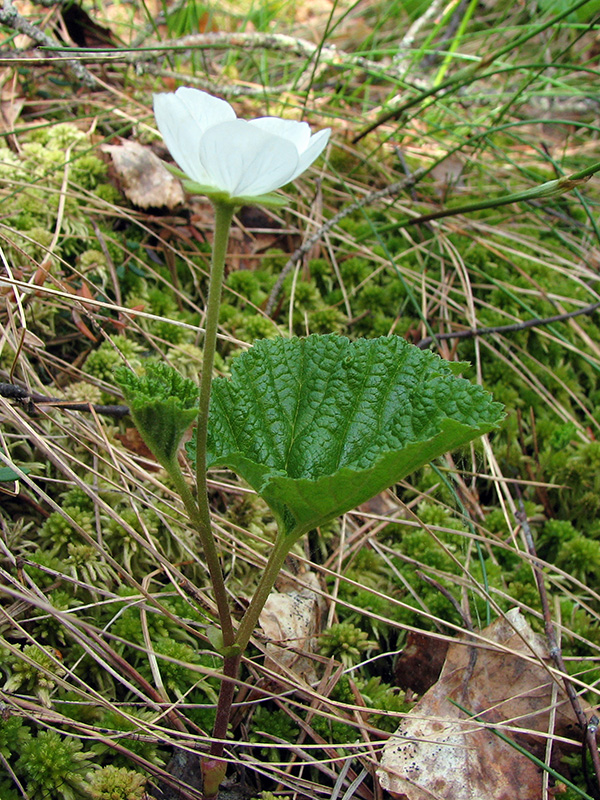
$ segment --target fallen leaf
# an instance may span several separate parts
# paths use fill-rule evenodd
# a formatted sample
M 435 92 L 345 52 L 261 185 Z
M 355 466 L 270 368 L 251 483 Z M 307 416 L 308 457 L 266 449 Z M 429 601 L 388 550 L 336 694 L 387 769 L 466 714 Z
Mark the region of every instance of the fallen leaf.
M 100 149 L 110 154 L 116 174 L 123 192 L 130 201 L 141 208 L 165 206 L 171 210 L 184 202 L 185 196 L 180 181 L 169 172 L 161 161 L 150 149 L 132 141 L 125 140 L 119 145 L 102 145 Z
M 124 434 L 119 433 L 115 434 L 115 438 L 123 444 L 127 450 L 150 461 L 155 461 L 155 457 L 141 438 L 136 428 L 132 427 L 127 427 Z M 146 469 L 151 469 L 150 465 L 146 465 Z M 156 470 L 160 469 L 157 462 Z
M 309 683 L 314 682 L 317 678 L 313 661 L 308 656 L 302 655 L 302 651 L 310 653 L 315 651 L 316 637 L 322 630 L 325 601 L 321 593 L 317 576 L 311 572 L 305 572 L 302 576 L 302 582 L 309 586 L 301 586 L 295 582 L 285 585 L 279 584 L 279 590 L 270 594 L 260 615 L 259 623 L 266 637 L 270 640 L 266 647 L 266 651 L 272 663 L 269 668 L 289 670 Z
M 3 132 L 12 133 L 23 108 L 25 101 L 24 97 L 16 94 L 15 88 L 11 85 L 10 87 L 5 86 L 0 93 L 0 130 Z
M 530 760 L 451 702 L 455 701 L 482 722 L 495 726 L 538 757 L 542 757 L 546 739 L 535 732 L 548 732 L 549 713 L 552 703 L 553 680 L 544 665 L 550 661 L 544 639 L 533 631 L 518 609 L 513 609 L 483 631 L 482 635 L 490 645 L 476 646 L 473 641 L 458 641 L 450 645 L 440 679 L 421 699 L 402 722 L 395 736 L 391 737 L 384 747 L 378 777 L 382 787 L 399 800 L 534 800 L 542 796 L 542 771 Z M 556 686 L 556 719 L 553 733 L 572 740 L 579 730 L 575 716 L 561 684 Z M 556 742 L 552 751 L 557 758 L 560 754 Z
M 80 314 L 76 309 L 72 309 L 71 314 L 74 322 L 77 328 L 80 332 L 84 336 L 95 344 L 98 340 L 83 321 Z
M 438 679 L 444 664 L 448 648 L 448 642 L 433 636 L 425 632 L 408 631 L 406 644 L 396 664 L 395 675 L 397 685 L 404 689 L 411 689 L 419 695 L 424 694 Z
M 119 46 L 110 29 L 99 24 L 76 2 L 62 4 L 61 13 L 68 35 L 77 47 L 96 48 L 113 48 Z

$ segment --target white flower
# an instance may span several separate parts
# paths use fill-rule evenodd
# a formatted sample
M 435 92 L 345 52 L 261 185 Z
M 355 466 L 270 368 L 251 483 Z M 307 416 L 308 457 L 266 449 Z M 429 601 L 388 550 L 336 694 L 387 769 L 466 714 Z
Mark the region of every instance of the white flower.
M 238 118 L 230 104 L 195 88 L 181 87 L 175 93 L 154 94 L 154 111 L 158 127 L 169 150 L 181 170 L 208 193 L 224 194 L 232 198 L 253 198 L 272 192 L 293 180 L 308 168 L 324 149 L 329 138 L 330 128 L 311 135 L 309 124 L 275 117 L 264 117 L 246 121 Z

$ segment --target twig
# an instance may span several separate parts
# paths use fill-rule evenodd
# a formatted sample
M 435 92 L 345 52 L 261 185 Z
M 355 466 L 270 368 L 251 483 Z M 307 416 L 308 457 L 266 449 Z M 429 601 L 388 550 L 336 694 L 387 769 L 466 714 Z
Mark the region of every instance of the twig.
M 11 0 L 4 0 L 4 4 L 2 9 L 0 9 L 0 24 L 26 35 L 38 44 L 53 48 L 58 48 L 58 43 L 45 33 L 18 13 Z M 91 88 L 96 85 L 96 80 L 92 74 L 83 65 L 72 59 L 70 59 L 66 62 L 78 81 Z M 58 55 L 63 55 L 65 51 L 62 48 Z
M 287 275 L 299 260 L 332 228 L 348 215 L 383 198 L 396 195 L 417 183 L 426 170 L 420 168 L 411 175 L 380 190 L 371 192 L 343 209 L 326 222 L 293 253 L 283 268 L 273 288 L 267 302 L 265 310 L 266 314 L 270 314 Z
M 120 418 L 129 414 L 129 407 L 125 405 L 104 405 L 82 402 L 66 401 L 59 398 L 46 396 L 35 392 L 31 392 L 24 388 L 10 383 L 0 383 L 0 396 L 10 399 L 16 400 L 23 403 L 29 403 L 35 405 L 43 405 L 71 410 L 88 412 L 93 411 L 98 414 Z
M 306 59 L 310 59 L 318 55 L 320 63 L 325 63 L 329 66 L 344 69 L 353 66 L 369 71 L 381 73 L 384 69 L 389 76 L 389 67 L 383 66 L 380 62 L 374 61 L 339 50 L 334 46 L 322 47 L 304 39 L 283 34 L 255 32 L 211 32 L 213 33 L 195 34 L 163 42 L 155 48 L 148 48 L 134 54 L 129 59 L 135 63 L 155 58 L 158 51 L 178 49 L 218 49 L 265 50 L 282 51 Z
M 473 625 L 467 610 L 463 609 L 452 593 L 436 580 L 420 571 L 416 571 L 416 576 L 422 579 L 443 595 L 453 606 L 461 618 L 466 629 L 472 634 L 474 630 Z M 469 662 L 465 671 L 461 682 L 463 700 L 466 696 L 466 692 L 477 662 L 478 654 L 478 649 L 472 643 L 469 647 Z M 473 641 L 473 636 L 467 636 L 467 640 Z
M 417 36 L 421 30 L 432 20 L 436 17 L 442 8 L 443 4 L 443 0 L 433 0 L 423 14 L 420 14 L 416 21 L 411 25 L 399 44 L 397 51 L 394 55 L 392 61 L 393 66 L 398 70 L 404 73 L 412 68 L 414 72 L 417 65 L 409 56 L 413 48 Z
M 519 511 L 514 515 L 521 526 L 528 552 L 532 559 L 532 565 L 541 603 L 546 635 L 548 641 L 550 658 L 562 675 L 563 684 L 582 733 L 583 756 L 584 760 L 586 746 L 590 753 L 594 770 L 596 786 L 589 786 L 591 794 L 596 798 L 600 798 L 600 757 L 596 740 L 596 733 L 598 722 L 594 716 L 589 722 L 580 704 L 578 695 L 566 673 L 566 669 L 561 650 L 557 640 L 551 616 L 550 607 L 543 574 L 537 559 L 536 549 L 519 488 L 516 486 L 519 503 Z
M 535 318 L 517 323 L 501 326 L 474 329 L 440 334 L 422 339 L 416 344 L 419 348 L 423 349 L 429 346 L 432 342 L 450 339 L 466 339 L 499 333 L 513 332 L 546 325 L 567 320 L 582 315 L 588 315 L 600 309 L 600 301 L 577 310 L 545 318 Z

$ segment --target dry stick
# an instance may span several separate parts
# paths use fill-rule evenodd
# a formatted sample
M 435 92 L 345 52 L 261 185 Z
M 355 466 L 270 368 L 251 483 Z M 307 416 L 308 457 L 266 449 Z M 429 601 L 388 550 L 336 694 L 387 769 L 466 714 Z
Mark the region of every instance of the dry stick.
M 443 595 L 453 606 L 461 618 L 466 629 L 472 634 L 474 631 L 472 622 L 466 610 L 462 608 L 460 604 L 447 588 L 443 586 L 437 581 L 431 577 L 420 571 L 416 571 L 416 576 L 422 579 Z M 466 693 L 477 662 L 478 654 L 478 648 L 472 644 L 469 647 L 469 661 L 462 680 L 462 696 L 464 700 Z M 473 637 L 467 635 L 467 640 L 473 641 Z
M 598 725 L 598 720 L 594 716 L 589 722 L 582 708 L 577 693 L 567 675 L 562 653 L 555 634 L 543 573 L 539 565 L 534 542 L 520 491 L 517 486 L 519 509 L 515 515 L 522 528 L 527 549 L 532 559 L 532 565 L 541 602 L 546 635 L 548 640 L 550 657 L 561 674 L 565 690 L 583 735 L 583 762 L 585 767 L 585 750 L 587 745 L 591 756 L 596 780 L 596 787 L 589 786 L 591 792 L 596 798 L 600 797 L 600 757 L 596 740 L 596 732 Z
M 344 208 L 322 226 L 311 236 L 292 254 L 282 270 L 269 296 L 265 310 L 266 315 L 270 314 L 287 275 L 299 260 L 332 228 L 351 213 L 373 203 L 382 198 L 395 195 L 414 185 L 426 171 L 421 167 L 411 175 L 380 190 L 371 192 L 359 200 Z
M 38 44 L 54 48 L 59 47 L 58 43 L 36 26 L 24 18 L 16 9 L 13 4 L 12 0 L 4 0 L 3 9 L 0 10 L 0 24 L 4 25 L 18 32 L 26 35 Z M 93 75 L 83 65 L 70 58 L 66 63 L 73 73 L 77 80 L 90 88 L 96 85 L 96 81 Z M 57 55 L 63 55 L 65 51 L 63 50 Z
M 342 70 L 352 67 L 380 74 L 384 71 L 387 78 L 391 75 L 399 77 L 399 72 L 394 67 L 340 50 L 333 46 L 321 47 L 308 40 L 283 34 L 255 32 L 215 32 L 194 34 L 165 41 L 139 49 L 135 43 L 129 47 L 105 49 L 111 55 L 102 54 L 102 47 L 88 53 L 86 48 L 79 49 L 78 53 L 87 61 L 117 61 L 141 67 L 146 61 L 152 61 L 175 50 L 226 50 L 237 49 L 246 51 L 251 50 L 269 50 L 282 52 L 308 60 L 318 57 L 321 66 Z M 57 43 L 50 40 L 42 43 L 56 49 Z M 147 38 L 146 31 L 141 34 L 142 41 Z M 242 95 L 244 87 L 238 87 Z M 280 92 L 282 87 L 277 87 L 276 91 Z
M 433 342 L 450 339 L 464 339 L 493 334 L 520 331 L 529 328 L 541 326 L 563 321 L 582 315 L 589 315 L 600 308 L 600 301 L 580 309 L 546 318 L 535 318 L 517 323 L 501 326 L 474 329 L 440 334 L 431 337 L 427 337 L 419 341 L 417 346 L 422 349 L 426 348 Z
M 43 395 L 35 392 L 31 392 L 24 388 L 10 383 L 0 383 L 0 396 L 26 403 L 30 403 L 34 405 L 45 405 L 64 409 L 80 411 L 93 411 L 98 414 L 120 418 L 129 414 L 129 407 L 125 405 L 104 405 L 82 402 L 66 401 L 62 399 Z
M 283 34 L 255 32 L 216 32 L 212 33 L 194 34 L 162 42 L 156 48 L 150 47 L 134 54 L 128 59 L 135 63 L 139 63 L 147 59 L 154 59 L 157 52 L 164 50 L 197 48 L 202 50 L 211 49 L 273 50 L 280 51 L 308 59 L 318 56 L 320 62 L 325 61 L 330 66 L 336 66 L 343 69 L 353 66 L 366 70 L 381 73 L 384 68 L 380 62 L 374 61 L 339 50 L 334 46 L 321 47 L 311 41 Z M 395 69 L 385 66 L 386 75 L 397 74 Z

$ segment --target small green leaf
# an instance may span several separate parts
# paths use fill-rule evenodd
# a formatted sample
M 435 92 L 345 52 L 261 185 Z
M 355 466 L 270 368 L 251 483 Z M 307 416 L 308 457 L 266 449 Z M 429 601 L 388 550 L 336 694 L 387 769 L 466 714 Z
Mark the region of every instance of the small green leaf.
M 21 477 L 19 473 L 15 472 L 12 468 L 4 466 L 5 467 L 0 467 L 0 482 L 13 482 L 18 481 Z M 21 468 L 21 471 L 27 475 L 31 470 L 28 468 Z
M 119 367 L 115 372 L 115 378 L 130 405 L 130 411 L 137 428 L 143 440 L 162 465 L 168 467 L 176 456 L 178 448 L 185 433 L 197 416 L 197 401 L 198 389 L 194 382 L 181 376 L 176 370 L 164 363 L 151 363 L 147 365 L 145 376 L 139 377 L 124 367 Z
M 424 352 L 398 337 L 351 340 L 330 334 L 299 339 L 262 340 L 233 361 L 231 378 L 214 380 L 209 425 L 208 466 L 224 465 L 242 476 L 269 504 L 284 534 L 295 537 L 361 504 L 434 458 L 497 427 L 503 418 L 502 407 L 482 388 L 454 375 L 455 367 L 430 352 Z
M 210 643 L 217 652 L 221 652 L 224 647 L 223 635 L 221 629 L 213 625 L 209 625 L 206 632 Z
M 241 648 L 235 644 L 226 647 L 224 644 L 222 631 L 214 625 L 207 626 L 207 636 L 214 649 L 225 658 L 235 657 L 241 654 Z

